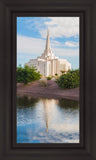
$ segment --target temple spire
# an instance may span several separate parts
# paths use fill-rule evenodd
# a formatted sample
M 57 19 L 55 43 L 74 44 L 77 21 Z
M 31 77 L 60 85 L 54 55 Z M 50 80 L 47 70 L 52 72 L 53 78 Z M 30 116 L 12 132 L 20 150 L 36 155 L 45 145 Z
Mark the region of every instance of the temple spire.
M 47 55 L 52 52 L 50 46 L 49 31 L 49 27 L 47 30 L 47 33 L 46 43 L 45 52 L 46 56 Z

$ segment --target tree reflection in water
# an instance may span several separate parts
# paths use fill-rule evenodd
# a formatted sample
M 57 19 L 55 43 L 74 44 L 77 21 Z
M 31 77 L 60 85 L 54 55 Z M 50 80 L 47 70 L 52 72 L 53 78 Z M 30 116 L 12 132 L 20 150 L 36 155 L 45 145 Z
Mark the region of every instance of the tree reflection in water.
M 35 99 L 28 96 L 24 96 L 22 97 L 17 97 L 17 108 L 21 109 L 20 108 L 34 107 L 39 100 L 40 99 Z
M 63 109 L 69 109 L 74 110 L 79 109 L 79 102 L 77 101 L 66 99 L 60 99 L 58 105 Z

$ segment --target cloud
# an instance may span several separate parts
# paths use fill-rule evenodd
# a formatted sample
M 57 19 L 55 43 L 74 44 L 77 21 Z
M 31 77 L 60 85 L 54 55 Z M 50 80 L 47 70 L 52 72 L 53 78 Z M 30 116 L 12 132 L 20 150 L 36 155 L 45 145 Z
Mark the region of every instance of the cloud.
M 48 17 L 44 23 L 46 26 L 47 27 L 49 27 L 50 33 L 50 37 L 53 38 L 61 37 L 65 36 L 66 37 L 70 37 L 74 36 L 75 37 L 79 35 L 79 17 Z M 39 31 L 42 37 L 45 38 L 46 33 L 46 29 L 41 29 L 41 27 Z
M 66 49 L 58 48 L 54 48 L 52 49 L 55 55 L 60 57 L 61 55 L 61 57 L 66 56 L 79 56 L 79 49 Z
M 35 57 L 39 56 L 44 52 L 45 46 L 46 41 L 42 39 L 37 38 L 33 38 L 25 36 L 17 35 L 17 53 L 30 54 L 33 56 L 35 55 Z M 53 53 L 57 56 L 74 56 L 79 55 L 79 50 L 77 47 L 76 49 L 64 48 L 64 45 L 61 43 L 57 41 L 52 41 L 51 44 Z M 72 43 L 68 43 L 67 41 L 67 45 L 70 44 Z
M 50 33 L 50 37 L 52 38 L 56 38 L 60 37 L 59 38 L 63 37 L 63 36 L 68 38 L 71 37 L 77 37 L 79 34 L 79 17 L 30 17 L 30 19 L 26 19 L 25 17 L 25 22 L 26 28 L 31 30 L 35 28 L 40 34 L 42 38 L 46 38 L 46 31 L 49 26 Z
M 79 43 L 77 42 L 67 41 L 66 43 L 65 41 L 65 46 L 72 47 L 78 47 L 79 45 Z
M 51 46 L 54 47 L 65 47 L 65 48 L 67 47 L 74 48 L 72 47 L 77 48 L 79 47 L 79 42 L 69 41 L 64 42 L 66 43 L 62 42 L 51 40 Z
M 17 35 L 17 53 L 26 53 L 27 54 L 28 53 L 37 55 L 42 53 L 45 47 L 45 40 L 40 39 L 32 38 L 25 36 Z

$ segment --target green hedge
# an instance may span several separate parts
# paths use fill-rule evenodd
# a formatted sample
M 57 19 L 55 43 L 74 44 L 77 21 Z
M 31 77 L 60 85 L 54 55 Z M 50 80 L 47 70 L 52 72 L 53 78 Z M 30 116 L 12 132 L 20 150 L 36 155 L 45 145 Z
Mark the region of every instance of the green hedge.
M 51 80 L 53 78 L 51 77 L 47 77 L 47 80 Z
M 18 67 L 17 68 L 17 76 L 16 74 L 17 78 L 16 76 L 17 82 L 18 83 L 22 83 L 27 84 L 29 82 L 36 81 L 34 80 L 39 80 L 41 77 L 40 72 L 37 72 L 35 68 L 31 67 L 31 68 L 27 66 L 24 66 L 24 68 L 20 66 Z
M 80 77 L 79 74 L 79 70 L 71 70 L 73 71 L 69 71 L 65 74 L 63 74 L 56 80 L 56 84 L 57 83 L 59 87 L 64 88 L 75 88 L 79 86 Z

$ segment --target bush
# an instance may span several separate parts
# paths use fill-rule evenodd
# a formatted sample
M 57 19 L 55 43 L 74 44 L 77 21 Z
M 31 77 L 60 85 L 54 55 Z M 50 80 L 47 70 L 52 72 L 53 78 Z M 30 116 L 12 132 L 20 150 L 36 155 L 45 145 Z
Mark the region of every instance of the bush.
M 24 68 L 20 66 L 18 67 L 17 68 L 17 76 L 16 74 L 17 78 L 16 76 L 17 82 L 18 83 L 22 83 L 27 84 L 29 82 L 36 81 L 34 80 L 39 80 L 41 77 L 40 72 L 37 72 L 35 68 L 26 66 L 24 66 Z
M 47 77 L 47 80 L 51 80 L 53 78 L 51 77 Z
M 47 80 L 45 79 L 43 79 L 39 81 L 41 86 L 44 87 L 48 86 Z
M 73 71 L 68 71 L 67 73 L 60 76 L 56 81 L 56 83 L 57 83 L 59 87 L 64 88 L 75 88 L 79 86 L 79 70 L 71 70 Z

